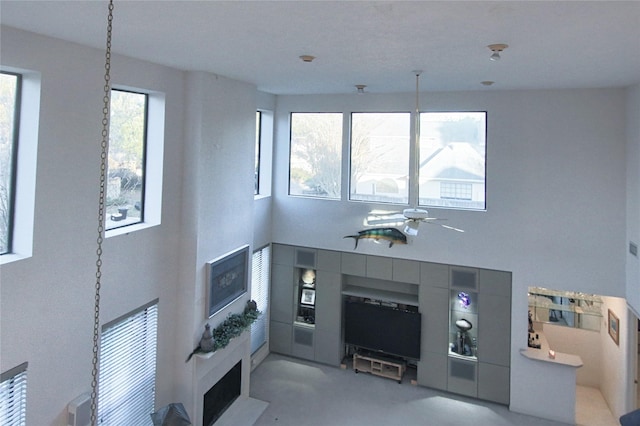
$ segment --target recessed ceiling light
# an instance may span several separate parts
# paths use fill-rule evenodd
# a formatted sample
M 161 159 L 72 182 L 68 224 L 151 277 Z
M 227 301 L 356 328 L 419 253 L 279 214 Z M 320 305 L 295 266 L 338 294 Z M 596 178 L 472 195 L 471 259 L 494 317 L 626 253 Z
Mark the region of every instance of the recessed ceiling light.
M 301 55 L 299 58 L 304 62 L 312 62 L 315 58 L 315 56 L 309 55 Z

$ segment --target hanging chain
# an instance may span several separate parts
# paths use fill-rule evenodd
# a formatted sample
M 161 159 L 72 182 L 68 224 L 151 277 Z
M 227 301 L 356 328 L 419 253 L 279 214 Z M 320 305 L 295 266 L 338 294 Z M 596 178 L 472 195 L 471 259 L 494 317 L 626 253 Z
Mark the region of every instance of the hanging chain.
M 99 361 L 99 329 L 100 321 L 99 317 L 100 309 L 100 297 L 102 257 L 102 245 L 104 237 L 105 209 L 105 194 L 109 137 L 110 101 L 111 90 L 110 79 L 111 55 L 111 46 L 113 11 L 113 0 L 110 0 L 108 9 L 107 39 L 106 44 L 103 107 L 102 130 L 100 176 L 100 187 L 98 212 L 97 243 L 96 277 L 93 334 L 93 347 L 92 370 L 91 393 L 91 425 L 96 426 L 97 422 L 98 365 Z

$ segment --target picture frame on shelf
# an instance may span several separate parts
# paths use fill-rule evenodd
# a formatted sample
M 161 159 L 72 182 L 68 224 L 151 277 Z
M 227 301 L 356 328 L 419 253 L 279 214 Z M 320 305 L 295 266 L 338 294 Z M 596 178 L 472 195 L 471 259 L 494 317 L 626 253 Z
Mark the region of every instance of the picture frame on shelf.
M 249 272 L 249 245 L 243 245 L 243 246 L 213 260 L 207 262 L 207 308 L 206 317 L 210 318 L 222 309 L 239 298 L 247 292 Z
M 315 305 L 315 291 L 316 290 L 303 288 L 301 292 L 301 296 L 300 303 L 303 305 Z
M 615 315 L 611 309 L 608 309 L 608 330 L 609 334 L 615 343 L 619 346 L 619 339 L 620 327 L 619 318 Z

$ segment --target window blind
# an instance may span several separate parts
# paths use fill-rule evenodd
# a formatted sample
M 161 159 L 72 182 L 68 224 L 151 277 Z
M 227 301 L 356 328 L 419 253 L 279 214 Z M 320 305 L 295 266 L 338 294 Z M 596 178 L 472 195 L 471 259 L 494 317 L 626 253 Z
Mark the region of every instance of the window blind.
M 150 414 L 154 413 L 155 401 L 155 382 L 157 335 L 158 305 L 156 300 L 121 318 L 104 325 L 102 329 L 99 368 L 98 417 L 100 425 L 152 425 Z
M 258 310 L 262 313 L 255 322 L 251 325 L 251 354 L 255 353 L 266 341 L 268 323 L 267 314 L 269 307 L 269 300 L 270 264 L 270 246 L 266 246 L 254 252 L 252 258 L 251 298 L 256 301 Z
M 27 367 L 28 363 L 24 363 L 5 372 L 0 375 L 0 425 L 13 426 L 22 426 L 26 425 L 26 401 L 27 379 Z

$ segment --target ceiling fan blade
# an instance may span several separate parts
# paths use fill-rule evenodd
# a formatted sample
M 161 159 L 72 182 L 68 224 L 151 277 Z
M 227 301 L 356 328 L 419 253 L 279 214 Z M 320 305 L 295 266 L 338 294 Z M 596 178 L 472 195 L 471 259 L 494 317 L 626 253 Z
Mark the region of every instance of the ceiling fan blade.
M 450 226 L 441 224 L 439 225 L 445 228 L 459 232 L 465 232 L 464 230 Z
M 376 225 L 402 225 L 406 219 L 402 214 L 389 214 L 389 213 L 382 215 L 372 214 L 370 213 L 367 217 L 365 221 L 365 225 L 371 226 Z

